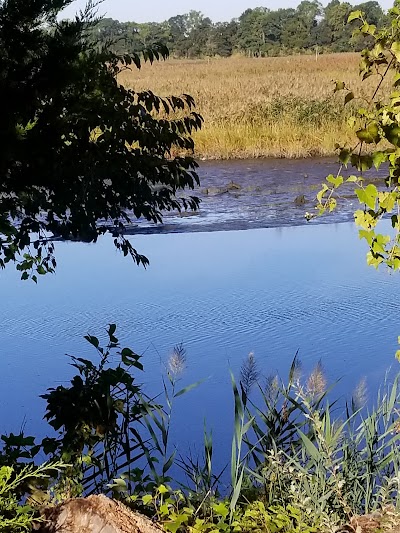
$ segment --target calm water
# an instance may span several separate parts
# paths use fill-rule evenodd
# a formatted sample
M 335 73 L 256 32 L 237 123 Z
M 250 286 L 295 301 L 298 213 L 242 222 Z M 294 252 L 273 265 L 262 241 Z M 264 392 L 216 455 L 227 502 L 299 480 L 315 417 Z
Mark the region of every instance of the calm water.
M 253 350 L 260 369 L 266 375 L 278 372 L 284 377 L 297 349 L 306 371 L 321 358 L 329 380 L 341 379 L 336 394 L 348 396 L 361 377 L 367 377 L 371 391 L 381 381 L 387 367 L 396 365 L 394 357 L 400 326 L 398 318 L 399 278 L 384 271 L 378 273 L 365 265 L 365 248 L 351 222 L 255 229 L 207 232 L 185 232 L 131 236 L 134 245 L 151 259 L 147 272 L 134 266 L 115 251 L 110 238 L 105 237 L 96 245 L 77 243 L 56 243 L 59 267 L 56 275 L 41 279 L 38 285 L 19 282 L 17 274 L 10 269 L 0 273 L 0 310 L 1 394 L 0 398 L 1 430 L 18 431 L 25 420 L 27 432 L 41 433 L 46 428 L 42 421 L 44 402 L 37 397 L 49 387 L 66 382 L 72 373 L 66 353 L 86 357 L 95 354 L 81 337 L 88 332 L 100 337 L 107 323 L 116 322 L 121 342 L 142 354 L 145 371 L 140 378 L 149 393 L 161 391 L 160 378 L 163 366 L 175 344 L 183 342 L 187 350 L 187 369 L 181 385 L 205 378 L 205 382 L 176 405 L 173 436 L 182 453 L 196 449 L 195 442 L 201 438 L 203 419 L 213 428 L 215 442 L 223 451 L 230 443 L 232 402 L 229 381 L 229 368 L 237 373 L 243 359 Z M 225 224 L 227 219 L 221 212 L 220 223 Z M 217 215 L 214 229 L 220 229 Z

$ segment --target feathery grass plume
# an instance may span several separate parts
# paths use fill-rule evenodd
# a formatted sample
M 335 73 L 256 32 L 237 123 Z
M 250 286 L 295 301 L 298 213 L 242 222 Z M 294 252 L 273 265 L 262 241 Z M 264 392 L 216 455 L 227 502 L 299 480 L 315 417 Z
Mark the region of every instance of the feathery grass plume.
M 395 434 L 400 434 L 400 412 L 396 409 L 394 409 L 394 411 L 397 416 L 393 423 L 393 428 L 392 433 Z
M 254 353 L 255 352 L 251 351 L 243 362 L 241 367 L 240 374 L 240 382 L 243 389 L 247 396 L 254 384 L 256 384 L 259 378 L 259 373 L 256 362 Z
M 265 378 L 264 390 L 267 398 L 271 399 L 277 396 L 279 391 L 279 380 L 277 375 L 275 375 L 271 374 Z
M 319 360 L 309 376 L 307 383 L 306 389 L 307 393 L 313 397 L 322 395 L 326 391 L 327 381 L 324 372 L 321 360 Z
M 168 363 L 168 368 L 170 373 L 175 377 L 179 377 L 184 371 L 186 367 L 186 350 L 181 342 L 180 344 L 176 345 L 173 350 L 169 358 Z
M 299 358 L 298 356 L 298 352 L 297 352 L 293 360 L 289 373 L 289 382 L 293 384 L 298 384 L 300 381 L 302 374 L 302 362 Z
M 358 384 L 355 389 L 353 393 L 351 403 L 352 401 L 352 410 L 357 411 L 365 406 L 367 399 L 368 395 L 367 382 L 365 377 L 363 377 Z

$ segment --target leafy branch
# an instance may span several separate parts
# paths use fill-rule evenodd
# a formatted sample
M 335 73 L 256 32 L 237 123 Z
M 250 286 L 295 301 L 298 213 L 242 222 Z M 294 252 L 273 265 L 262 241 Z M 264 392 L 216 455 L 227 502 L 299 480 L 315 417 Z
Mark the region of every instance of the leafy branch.
M 393 270 L 400 269 L 400 90 L 400 7 L 396 4 L 389 12 L 390 25 L 378 31 L 375 25 L 369 24 L 361 11 L 355 11 L 349 15 L 348 22 L 359 21 L 359 27 L 354 31 L 361 34 L 371 42 L 370 47 L 362 52 L 360 64 L 360 75 L 363 81 L 374 76 L 378 78 L 370 98 L 354 94 L 343 81 L 337 81 L 333 90 L 346 92 L 343 105 L 348 105 L 354 100 L 362 100 L 363 107 L 355 108 L 354 114 L 349 120 L 349 124 L 354 131 L 356 141 L 353 147 L 338 146 L 340 166 L 337 176 L 329 175 L 317 195 L 316 213 L 305 213 L 308 220 L 328 212 L 332 212 L 337 206 L 338 190 L 346 184 L 354 184 L 354 192 L 361 206 L 354 213 L 354 218 L 359 230 L 359 237 L 367 242 L 369 249 L 367 255 L 367 263 L 376 268 L 383 264 Z M 384 187 L 380 187 L 379 182 L 371 183 L 365 180 L 364 173 L 374 167 L 378 170 L 387 163 L 387 174 L 384 180 Z M 391 229 L 388 235 L 378 231 L 382 219 L 390 217 Z M 343 169 L 350 166 L 356 169 L 357 174 L 346 178 L 342 175 Z

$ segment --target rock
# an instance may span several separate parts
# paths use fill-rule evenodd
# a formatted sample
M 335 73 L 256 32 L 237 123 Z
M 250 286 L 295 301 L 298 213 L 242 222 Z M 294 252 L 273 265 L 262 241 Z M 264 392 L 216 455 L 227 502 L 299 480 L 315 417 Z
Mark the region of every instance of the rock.
M 227 185 L 227 189 L 228 191 L 237 190 L 241 190 L 242 187 L 238 184 L 237 184 L 232 181 Z
M 181 218 L 197 216 L 199 215 L 199 210 L 195 211 L 183 211 L 179 213 L 179 215 Z
M 379 512 L 375 514 L 361 515 L 353 516 L 349 523 L 343 525 L 335 528 L 334 533 L 377 533 L 377 531 L 382 531 L 382 516 L 379 516 Z M 394 533 L 393 529 L 387 529 L 388 532 Z
M 148 518 L 138 513 L 132 511 L 120 502 L 110 499 L 103 495 L 94 495 L 86 498 L 73 498 L 54 507 L 46 508 L 43 513 L 46 522 L 40 523 L 37 530 L 40 533 L 162 533 L 164 530 Z
M 300 195 L 295 198 L 294 202 L 296 206 L 301 206 L 305 204 L 306 202 L 306 200 L 305 195 Z
M 356 516 L 352 517 L 350 523 L 356 533 L 374 533 L 381 528 L 381 521 L 378 515 L 368 514 L 369 515 Z
M 225 187 L 226 188 L 214 187 L 210 187 L 205 189 L 201 192 L 210 196 L 214 196 L 227 193 L 228 191 L 229 190 Z

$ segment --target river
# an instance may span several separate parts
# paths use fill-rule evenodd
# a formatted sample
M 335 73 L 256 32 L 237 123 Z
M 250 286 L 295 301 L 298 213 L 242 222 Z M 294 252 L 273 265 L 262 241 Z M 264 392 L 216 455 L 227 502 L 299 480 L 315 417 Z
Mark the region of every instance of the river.
M 243 359 L 252 351 L 263 375 L 279 374 L 284 377 L 297 350 L 306 374 L 321 359 L 329 382 L 341 378 L 336 388 L 336 395 L 348 398 L 360 379 L 366 376 L 371 397 L 390 365 L 397 367 L 394 357 L 399 332 L 399 278 L 383 270 L 379 272 L 365 266 L 366 249 L 350 219 L 356 201 L 349 195 L 344 198 L 338 213 L 307 224 L 303 213 L 312 209 L 317 188 L 324 176 L 338 168 L 333 161 L 280 161 L 202 163 L 200 195 L 204 198 L 199 214 L 194 216 L 167 215 L 164 226 L 155 228 L 141 220 L 130 238 L 137 249 L 151 260 L 149 269 L 138 268 L 114 250 L 111 238 L 106 236 L 95 245 L 57 242 L 58 272 L 40 279 L 38 284 L 19 281 L 18 274 L 10 268 L 0 273 L 1 421 L 1 430 L 17 432 L 24 424 L 28 433 L 44 434 L 46 426 L 43 421 L 44 402 L 37 397 L 49 387 L 65 382 L 73 375 L 66 353 L 84 357 L 95 355 L 82 336 L 88 333 L 104 338 L 104 328 L 109 322 L 118 324 L 117 334 L 123 344 L 142 354 L 145 371 L 138 378 L 148 392 L 155 393 L 161 390 L 161 373 L 174 345 L 182 342 L 187 351 L 187 368 L 182 378 L 182 385 L 203 379 L 204 383 L 176 404 L 172 437 L 182 454 L 199 447 L 205 417 L 208 427 L 213 427 L 215 446 L 225 452 L 230 442 L 233 411 L 229 369 L 238 374 Z M 294 198 L 304 194 L 305 205 L 296 205 Z M 222 192 L 232 182 L 237 187 Z M 216 460 L 222 462 L 221 450 Z

